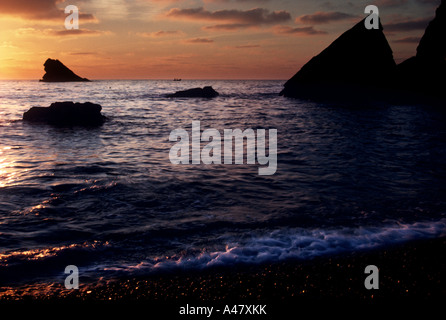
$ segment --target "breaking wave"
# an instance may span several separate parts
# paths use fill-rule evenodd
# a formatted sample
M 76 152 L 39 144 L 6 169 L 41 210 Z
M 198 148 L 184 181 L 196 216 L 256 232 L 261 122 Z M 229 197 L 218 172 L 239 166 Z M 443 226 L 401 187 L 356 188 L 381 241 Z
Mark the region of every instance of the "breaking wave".
M 187 254 L 172 256 L 159 257 L 133 265 L 124 266 L 106 267 L 103 271 L 128 272 L 140 272 L 145 273 L 149 272 L 166 271 L 174 269 L 202 269 L 207 267 L 224 266 L 239 264 L 257 264 L 282 261 L 290 259 L 299 259 L 306 260 L 320 256 L 374 249 L 391 244 L 395 244 L 418 239 L 426 239 L 446 236 L 446 218 L 435 222 L 418 222 L 411 224 L 404 224 L 396 223 L 380 227 L 368 227 L 333 229 L 328 230 L 320 229 L 307 230 L 307 229 L 277 230 L 262 236 L 253 237 L 244 243 L 237 243 L 227 244 L 223 250 L 210 252 L 205 249 L 195 255 Z

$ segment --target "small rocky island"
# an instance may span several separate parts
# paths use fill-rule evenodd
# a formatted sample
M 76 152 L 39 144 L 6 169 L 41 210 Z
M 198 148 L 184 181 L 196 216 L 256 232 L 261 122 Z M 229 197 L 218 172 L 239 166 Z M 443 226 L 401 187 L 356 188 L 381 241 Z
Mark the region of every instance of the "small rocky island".
M 212 98 L 216 97 L 220 94 L 211 87 L 213 86 L 206 86 L 203 88 L 194 88 L 182 91 L 177 91 L 176 93 L 172 94 L 168 94 L 167 97 L 172 98 L 180 98 L 178 97 L 185 98 Z
M 47 59 L 44 65 L 44 69 L 46 73 L 40 81 L 45 82 L 84 82 L 89 80 L 81 77 L 77 75 L 57 59 Z
M 24 121 L 34 123 L 43 123 L 58 126 L 82 126 L 93 127 L 102 125 L 107 118 L 101 114 L 102 107 L 98 104 L 88 102 L 84 103 L 62 102 L 56 102 L 47 107 L 33 107 L 24 113 L 23 118 Z

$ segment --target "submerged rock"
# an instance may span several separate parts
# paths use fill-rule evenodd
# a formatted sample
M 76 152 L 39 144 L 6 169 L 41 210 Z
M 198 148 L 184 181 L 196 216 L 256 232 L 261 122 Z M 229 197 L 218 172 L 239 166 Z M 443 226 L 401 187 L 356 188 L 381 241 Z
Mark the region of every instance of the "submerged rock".
M 58 60 L 51 59 L 47 59 L 44 65 L 44 69 L 46 73 L 40 81 L 45 82 L 70 82 L 89 81 L 88 79 L 80 77 L 77 75 L 62 63 Z
M 211 86 L 206 86 L 203 88 L 195 88 L 182 91 L 177 91 L 176 93 L 167 95 L 167 97 L 171 97 L 169 98 L 176 97 L 197 98 L 213 98 L 218 96 L 219 94 L 218 92 L 214 90 Z
M 106 118 L 101 113 L 102 108 L 100 105 L 88 102 L 84 103 L 62 102 L 56 102 L 47 107 L 33 107 L 24 113 L 23 118 L 24 121 L 42 123 L 59 126 L 99 126 L 103 124 Z
M 287 81 L 281 94 L 287 97 L 301 97 L 306 98 L 336 95 L 344 95 L 343 89 L 352 86 L 381 86 L 389 75 L 393 73 L 396 65 L 394 60 L 392 51 L 384 34 L 381 22 L 378 29 L 367 30 L 363 20 L 344 33 L 318 55 L 314 57 L 299 70 L 292 78 Z M 350 94 L 354 93 L 349 89 Z

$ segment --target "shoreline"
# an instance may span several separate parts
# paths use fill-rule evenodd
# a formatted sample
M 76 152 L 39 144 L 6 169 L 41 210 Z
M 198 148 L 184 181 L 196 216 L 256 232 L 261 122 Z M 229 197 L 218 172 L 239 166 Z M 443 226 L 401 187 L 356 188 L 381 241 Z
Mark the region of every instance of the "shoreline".
M 318 300 L 350 300 L 362 303 L 382 303 L 393 301 L 417 300 L 426 302 L 446 298 L 446 280 L 443 273 L 446 268 L 446 237 L 434 239 L 415 240 L 382 248 L 337 255 L 329 257 L 320 257 L 305 261 L 288 261 L 257 265 L 236 266 L 232 269 L 217 267 L 199 271 L 182 271 L 174 274 L 164 273 L 160 275 L 138 276 L 100 282 L 94 285 L 83 286 L 82 281 L 79 290 L 66 290 L 62 284 L 52 286 L 37 294 L 39 288 L 30 286 L 9 291 L 0 290 L 0 302 L 42 302 L 51 304 L 64 303 L 102 303 L 111 301 L 115 303 L 141 303 L 145 305 L 152 304 L 156 306 L 175 306 L 197 304 L 277 304 L 292 307 L 294 303 Z M 365 290 L 364 281 L 367 276 L 364 272 L 366 265 L 376 265 L 379 269 L 379 289 Z

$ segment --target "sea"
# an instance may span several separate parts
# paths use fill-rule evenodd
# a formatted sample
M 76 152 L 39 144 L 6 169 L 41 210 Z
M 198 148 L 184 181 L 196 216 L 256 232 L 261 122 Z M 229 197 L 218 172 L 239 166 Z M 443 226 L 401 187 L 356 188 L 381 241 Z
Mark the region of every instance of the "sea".
M 66 266 L 73 265 L 78 268 L 81 284 L 168 272 L 209 270 L 213 267 L 232 268 L 239 265 L 254 265 L 295 260 L 308 261 L 315 258 L 382 248 L 413 240 L 438 238 L 446 236 L 446 109 L 424 105 L 399 105 L 370 102 L 370 97 L 354 106 L 323 104 L 278 96 L 285 81 L 158 80 L 99 80 L 85 83 L 44 83 L 36 81 L 0 81 L 0 287 L 12 289 L 37 284 L 64 284 Z M 201 130 L 250 129 L 277 129 L 277 171 L 272 175 L 259 175 L 259 164 L 173 164 L 168 156 L 175 143 L 168 138 L 174 129 L 183 129 L 190 133 L 193 121 L 200 121 Z M 22 122 L 23 113 L 34 106 L 44 107 L 59 101 L 88 102 L 100 104 L 107 121 L 98 128 L 59 127 Z M 211 86 L 221 94 L 213 99 L 189 98 L 167 98 L 166 94 L 189 88 Z

